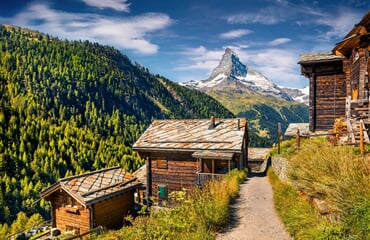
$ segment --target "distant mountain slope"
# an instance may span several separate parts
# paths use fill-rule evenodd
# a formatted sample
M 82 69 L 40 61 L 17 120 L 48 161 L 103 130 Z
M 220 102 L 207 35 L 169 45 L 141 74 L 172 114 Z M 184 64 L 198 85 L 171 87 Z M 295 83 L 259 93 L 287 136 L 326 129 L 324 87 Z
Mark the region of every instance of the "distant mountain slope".
M 223 105 L 229 109 L 238 117 L 247 118 L 251 132 L 261 137 L 262 138 L 256 138 L 251 140 L 251 146 L 271 146 L 272 143 L 276 143 L 277 139 L 277 123 L 281 123 L 282 130 L 284 132 L 290 123 L 295 123 L 308 122 L 309 113 L 307 105 L 294 102 L 273 99 L 262 96 L 258 96 L 232 92 L 231 94 L 229 89 L 225 89 L 225 91 L 213 91 L 207 92 L 209 95 L 220 101 Z
M 205 80 L 185 82 L 181 84 L 190 88 L 200 89 L 219 101 L 231 111 L 239 117 L 244 117 L 248 119 L 250 128 L 252 133 L 255 133 L 262 138 L 255 138 L 250 141 L 252 146 L 263 146 L 270 145 L 276 141 L 277 136 L 276 127 L 279 121 L 284 132 L 290 122 L 308 122 L 308 106 L 300 103 L 294 102 L 293 98 L 285 91 L 263 75 L 241 63 L 237 55 L 231 49 L 227 48 L 219 64 L 212 72 L 211 77 Z
M 0 181 L 0 223 L 11 223 L 19 211 L 25 212 L 28 216 L 35 212 L 40 212 L 47 217 L 49 206 L 42 201 L 37 203 L 39 190 L 61 177 L 110 166 L 120 165 L 129 171 L 133 171 L 143 163 L 131 150 L 130 146 L 146 128 L 153 119 L 176 118 L 207 118 L 214 114 L 220 117 L 234 117 L 232 113 L 211 97 L 203 93 L 180 86 L 162 77 L 153 75 L 145 68 L 137 64 L 132 64 L 130 60 L 116 49 L 89 42 L 61 40 L 34 31 L 6 25 L 0 25 Z

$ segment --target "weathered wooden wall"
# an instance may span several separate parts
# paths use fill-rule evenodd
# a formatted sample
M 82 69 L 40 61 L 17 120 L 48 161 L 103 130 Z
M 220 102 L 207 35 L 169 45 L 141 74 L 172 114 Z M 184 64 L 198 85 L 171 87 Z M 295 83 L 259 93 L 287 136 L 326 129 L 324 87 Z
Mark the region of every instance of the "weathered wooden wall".
M 357 87 L 358 89 L 358 99 L 368 99 L 369 94 L 368 77 L 367 72 L 368 68 L 368 64 L 369 64 L 366 57 L 366 48 L 361 48 L 357 49 L 354 49 L 352 54 L 349 60 L 350 74 L 350 80 L 351 90 L 352 90 Z
M 93 227 L 104 226 L 109 229 L 118 229 L 122 227 L 124 222 L 124 217 L 128 214 L 133 214 L 134 206 L 134 189 L 124 194 L 119 195 L 97 203 L 93 205 L 94 217 L 95 221 Z
M 178 191 L 184 188 L 189 189 L 193 188 L 195 184 L 195 173 L 200 170 L 200 168 L 196 160 L 191 156 L 191 152 L 186 154 L 174 153 L 165 154 L 161 153 L 151 153 L 149 158 L 151 162 L 152 166 L 152 194 L 154 198 L 158 198 L 158 185 L 165 186 L 167 193 L 174 191 Z M 163 161 L 167 161 L 167 168 L 163 168 Z M 159 162 L 162 165 L 158 165 Z
M 73 205 L 69 205 L 70 200 L 67 199 L 71 197 L 64 191 L 57 192 L 52 195 L 51 198 L 53 213 L 54 214 L 53 219 L 55 219 L 55 225 L 52 227 L 56 227 L 63 232 L 67 231 L 67 227 L 72 227 L 78 229 L 81 234 L 90 230 L 90 211 L 88 208 L 84 208 L 81 204 L 75 201 Z
M 331 63 L 331 65 L 327 63 L 317 64 L 311 70 L 313 73 L 310 80 L 310 115 L 309 119 L 310 123 L 310 131 L 314 131 L 329 130 L 333 128 L 333 125 L 336 118 L 345 116 L 345 101 L 347 93 L 346 82 L 346 75 L 342 70 L 342 61 L 337 63 Z

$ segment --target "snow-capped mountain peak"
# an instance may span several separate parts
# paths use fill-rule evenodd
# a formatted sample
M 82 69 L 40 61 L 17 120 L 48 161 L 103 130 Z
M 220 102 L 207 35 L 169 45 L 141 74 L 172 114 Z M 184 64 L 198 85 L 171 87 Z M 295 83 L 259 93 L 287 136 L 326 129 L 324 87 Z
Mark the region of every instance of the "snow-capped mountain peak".
M 245 65 L 241 63 L 238 57 L 230 48 L 226 48 L 225 52 L 218 66 L 214 69 L 213 70 L 209 79 L 213 79 L 221 75 L 230 76 L 235 76 L 246 77 L 247 73 L 247 69 Z
M 290 101 L 294 101 L 291 97 L 283 91 L 275 84 L 261 73 L 248 67 L 242 63 L 236 53 L 229 48 L 226 48 L 221 60 L 217 67 L 212 72 L 210 77 L 206 80 L 196 81 L 193 80 L 186 82 L 180 84 L 188 87 L 198 89 L 202 91 L 217 90 L 223 90 L 226 86 L 236 90 L 251 94 L 256 94 L 278 99 L 282 99 Z
M 292 97 L 296 102 L 303 103 L 307 105 L 309 105 L 309 86 L 306 86 L 306 87 L 298 89 L 299 88 L 290 88 L 284 87 L 286 88 L 282 88 L 282 90 Z

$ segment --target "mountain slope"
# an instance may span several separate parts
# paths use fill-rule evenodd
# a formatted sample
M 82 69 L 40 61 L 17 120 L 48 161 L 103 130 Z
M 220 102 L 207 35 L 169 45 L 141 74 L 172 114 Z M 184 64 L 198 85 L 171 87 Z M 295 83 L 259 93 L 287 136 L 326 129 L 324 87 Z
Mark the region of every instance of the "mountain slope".
M 224 91 L 211 91 L 207 93 L 222 103 L 227 108 L 231 111 L 238 117 L 247 118 L 251 135 L 253 133 L 262 138 L 251 139 L 251 146 L 269 146 L 277 141 L 277 123 L 281 123 L 282 130 L 284 133 L 290 122 L 291 123 L 307 122 L 309 115 L 308 106 L 300 103 L 273 99 L 262 96 L 248 95 L 249 94 L 230 92 L 229 88 Z
M 211 97 L 203 93 L 180 86 L 162 77 L 153 75 L 145 68 L 137 64 L 132 64 L 130 60 L 116 49 L 90 42 L 60 40 L 37 32 L 6 25 L 0 25 L 0 185 L 0 223 L 11 223 L 19 211 L 25 212 L 28 216 L 35 212 L 41 212 L 44 216 L 48 216 L 49 206 L 43 201 L 37 202 L 39 191 L 59 178 L 105 167 L 120 165 L 129 171 L 133 171 L 143 163 L 131 150 L 130 146 L 140 135 L 153 119 L 168 118 L 207 118 L 215 114 L 221 117 L 233 117 L 232 113 Z
M 181 84 L 190 88 L 198 89 L 205 92 L 222 103 L 226 107 L 237 116 L 247 118 L 251 132 L 257 134 L 260 138 L 255 137 L 250 141 L 252 146 L 270 146 L 277 138 L 276 126 L 279 121 L 284 132 L 290 122 L 308 122 L 308 106 L 296 102 L 283 90 L 262 74 L 245 66 L 233 51 L 227 48 L 218 66 L 212 72 L 211 76 L 207 80 L 186 82 Z

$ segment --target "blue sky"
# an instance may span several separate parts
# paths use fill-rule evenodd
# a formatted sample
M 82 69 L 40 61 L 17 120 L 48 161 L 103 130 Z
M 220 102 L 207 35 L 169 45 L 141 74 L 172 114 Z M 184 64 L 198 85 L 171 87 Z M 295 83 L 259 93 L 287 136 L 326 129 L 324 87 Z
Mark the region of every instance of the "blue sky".
M 78 40 L 87 40 L 113 46 L 119 49 L 132 60 L 148 68 L 150 72 L 161 75 L 177 82 L 192 80 L 200 80 L 208 78 L 212 69 L 217 66 L 226 47 L 232 47 L 244 64 L 262 73 L 279 86 L 296 87 L 305 87 L 309 81 L 300 75 L 300 67 L 297 63 L 301 53 L 330 51 L 370 9 L 370 0 L 338 0 L 334 1 L 320 0 L 315 1 L 297 0 L 202 0 L 62 0 L 36 0 L 32 1 L 10 0 L 0 5 L 0 23 L 10 24 L 37 30 L 63 39 Z

